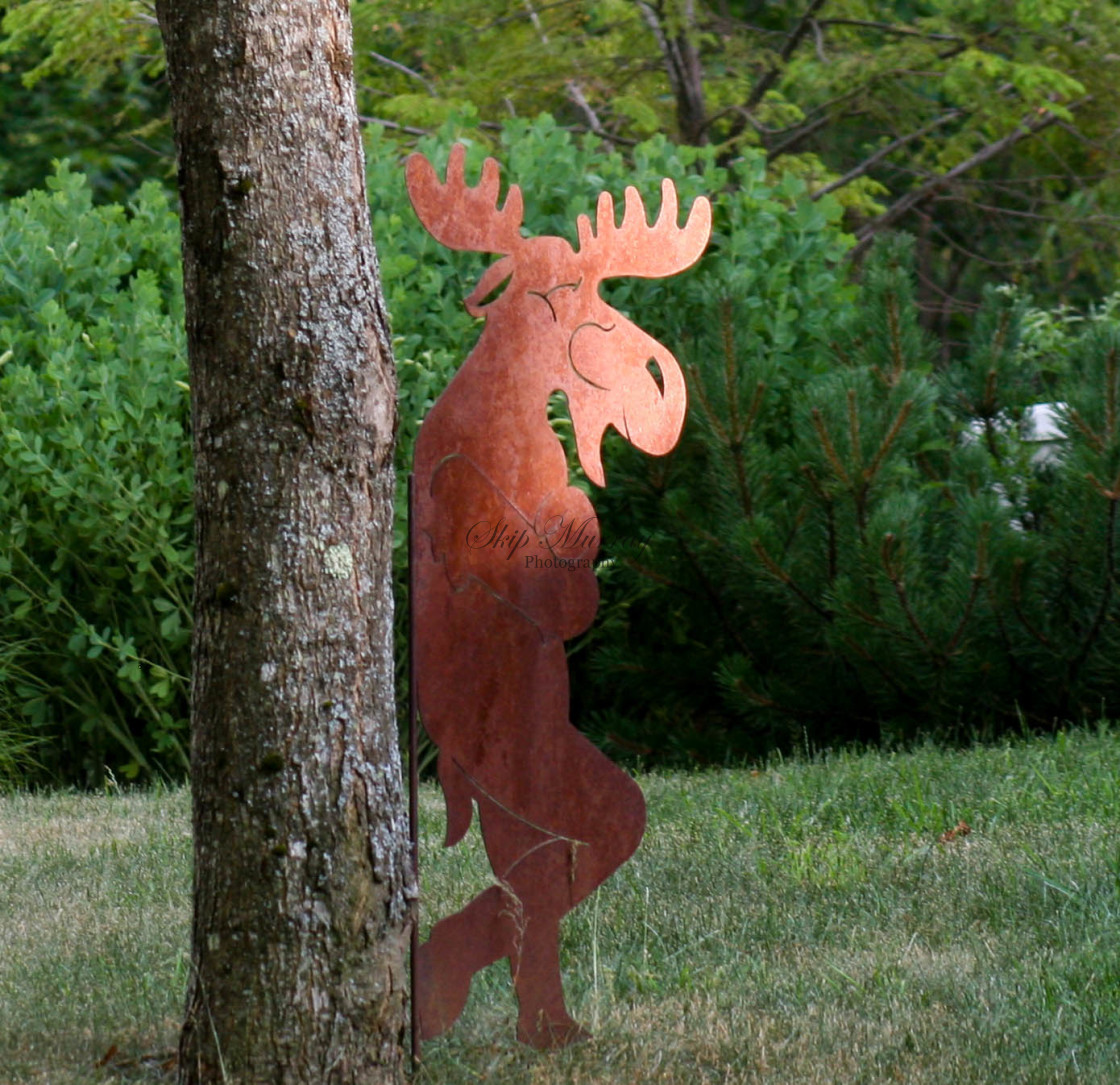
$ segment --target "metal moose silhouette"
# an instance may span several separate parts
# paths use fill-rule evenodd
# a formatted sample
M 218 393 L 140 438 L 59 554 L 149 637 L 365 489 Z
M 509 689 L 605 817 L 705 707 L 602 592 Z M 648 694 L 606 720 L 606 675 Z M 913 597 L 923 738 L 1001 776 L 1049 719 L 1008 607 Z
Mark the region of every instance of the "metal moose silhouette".
M 673 182 L 663 181 L 661 212 L 651 227 L 637 189 L 626 189 L 624 221 L 618 227 L 610 194 L 600 194 L 594 230 L 587 216 L 578 218 L 579 251 L 559 237 L 522 237 L 522 193 L 514 184 L 500 210 L 498 164 L 487 158 L 477 187 L 465 184 L 463 146 L 451 151 L 445 184 L 425 157 L 415 153 L 407 163 L 408 192 L 421 222 L 440 243 L 453 249 L 501 254 L 466 300 L 467 311 L 486 320 L 479 342 L 424 420 L 415 446 L 412 533 L 415 699 L 425 729 L 436 746 L 447 815 L 446 847 L 463 839 L 477 805 L 482 836 L 497 882 L 456 913 L 439 921 L 417 953 L 414 976 L 421 1039 L 434 1038 L 453 1025 L 463 1009 L 474 973 L 508 957 L 519 1008 L 517 1038 L 537 1048 L 561 1046 L 589 1035 L 566 1011 L 559 965 L 559 921 L 634 853 L 645 829 L 645 803 L 638 785 L 570 724 L 565 641 L 589 628 L 598 606 L 598 588 L 592 564 L 599 542 L 598 520 L 586 495 L 570 484 L 565 452 L 547 417 L 548 398 L 558 391 L 566 396 L 580 463 L 589 480 L 605 485 L 600 443 L 609 425 L 646 453 L 666 454 L 678 440 L 687 404 L 683 375 L 672 353 L 605 302 L 597 293 L 600 282 L 614 276 L 665 277 L 696 262 L 710 237 L 710 204 L 698 197 L 682 229 Z

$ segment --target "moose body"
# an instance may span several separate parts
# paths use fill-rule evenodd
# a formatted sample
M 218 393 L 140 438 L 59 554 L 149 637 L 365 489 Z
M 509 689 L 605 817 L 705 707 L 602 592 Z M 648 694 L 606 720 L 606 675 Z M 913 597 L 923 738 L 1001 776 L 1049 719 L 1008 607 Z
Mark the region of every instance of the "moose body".
M 519 1005 L 518 1037 L 537 1047 L 557 1046 L 587 1035 L 565 1011 L 558 957 L 559 920 L 633 854 L 645 829 L 645 804 L 639 787 L 571 725 L 565 643 L 592 624 L 599 598 L 593 563 L 599 540 L 598 522 L 587 496 L 569 483 L 567 457 L 546 416 L 550 395 L 566 394 L 581 465 L 593 483 L 605 484 L 600 450 L 603 433 L 611 424 L 637 447 L 656 454 L 668 451 L 678 438 L 686 408 L 683 375 L 671 353 L 598 297 L 598 282 L 610 275 L 663 276 L 684 269 L 701 255 L 711 226 L 707 200 L 697 199 L 685 228 L 678 227 L 675 189 L 665 181 L 660 218 L 651 228 L 635 190 L 628 189 L 623 226 L 616 228 L 610 195 L 600 197 L 596 234 L 581 215 L 578 252 L 561 238 L 522 238 L 520 192 L 514 185 L 499 212 L 497 164 L 487 159 L 478 187 L 464 184 L 462 147 L 454 148 L 443 185 L 426 159 L 414 154 L 407 167 L 410 196 L 425 227 L 449 247 L 502 254 L 466 301 L 469 312 L 487 317 L 481 339 L 422 424 L 415 449 L 412 530 L 417 701 L 424 727 L 439 750 L 438 771 L 447 807 L 447 846 L 463 838 L 477 805 L 484 844 L 498 883 L 434 927 L 418 958 L 417 992 L 423 1038 L 439 1035 L 459 1017 L 475 971 L 509 957 Z

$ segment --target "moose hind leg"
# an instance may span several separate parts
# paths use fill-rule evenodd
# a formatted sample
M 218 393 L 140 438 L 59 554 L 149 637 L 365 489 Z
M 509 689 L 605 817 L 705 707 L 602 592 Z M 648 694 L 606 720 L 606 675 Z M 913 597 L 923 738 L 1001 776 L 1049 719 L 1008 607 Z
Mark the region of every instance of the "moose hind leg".
M 428 1040 L 441 1035 L 455 1023 L 464 1008 L 474 973 L 513 953 L 518 929 L 518 906 L 511 902 L 509 892 L 500 886 L 493 886 L 482 893 L 460 911 L 435 924 L 427 942 L 420 946 L 417 961 L 417 982 L 413 997 L 418 1000 L 421 1039 Z
M 640 841 L 645 823 L 645 804 L 638 785 L 572 730 L 575 749 L 565 767 L 575 771 L 567 779 L 577 781 L 557 804 L 544 787 L 527 791 L 545 800 L 517 803 L 518 811 L 488 795 L 478 796 L 483 836 L 495 873 L 519 905 L 519 921 L 511 964 L 519 1005 L 518 1037 L 535 1047 L 563 1046 L 589 1035 L 567 1014 L 560 975 L 558 941 L 560 920 L 631 856 Z
M 548 752 L 529 763 L 547 766 L 547 772 L 528 773 L 511 785 L 505 781 L 474 780 L 474 790 L 485 847 L 496 877 L 510 886 L 527 909 L 562 915 L 581 902 L 635 853 L 645 831 L 646 813 L 644 797 L 638 784 L 573 728 L 567 725 L 553 737 Z
M 564 1046 L 590 1038 L 590 1034 L 568 1014 L 564 999 L 559 964 L 559 917 L 526 916 L 517 953 L 511 957 L 511 969 L 519 1006 L 517 1036 L 520 1041 L 539 1050 Z

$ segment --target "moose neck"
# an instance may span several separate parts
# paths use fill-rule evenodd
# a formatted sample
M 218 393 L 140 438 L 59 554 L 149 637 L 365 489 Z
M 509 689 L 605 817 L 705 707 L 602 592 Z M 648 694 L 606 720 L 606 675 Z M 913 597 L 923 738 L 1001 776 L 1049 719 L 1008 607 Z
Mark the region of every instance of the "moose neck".
M 556 375 L 564 363 L 562 352 L 542 365 L 542 336 L 533 339 L 532 329 L 514 335 L 487 324 L 477 344 L 431 412 L 441 414 L 439 447 L 423 449 L 431 469 L 448 454 L 466 455 L 501 489 L 526 501 L 567 484 L 568 470 L 564 451 L 546 416 L 549 396 L 559 384 Z

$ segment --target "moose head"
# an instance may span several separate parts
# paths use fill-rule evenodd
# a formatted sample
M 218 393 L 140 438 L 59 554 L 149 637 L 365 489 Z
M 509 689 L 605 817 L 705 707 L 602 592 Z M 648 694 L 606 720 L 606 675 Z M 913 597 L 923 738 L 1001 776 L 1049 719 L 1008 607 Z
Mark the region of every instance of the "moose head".
M 578 250 L 560 237 L 522 237 L 523 200 L 519 186 L 512 185 L 500 210 L 498 164 L 488 157 L 478 186 L 467 186 L 464 176 L 465 147 L 457 144 L 451 151 L 445 184 L 425 157 L 414 153 L 407 163 L 408 191 L 421 222 L 440 243 L 452 249 L 500 254 L 465 301 L 469 313 L 486 318 L 487 327 L 474 355 L 489 364 L 521 367 L 518 377 L 546 397 L 557 390 L 567 397 L 581 465 L 589 478 L 600 486 L 606 482 L 600 453 L 603 434 L 611 425 L 640 450 L 661 455 L 674 447 L 683 425 L 686 397 L 683 375 L 674 354 L 599 297 L 599 283 L 611 277 L 661 278 L 675 274 L 695 263 L 707 245 L 711 224 L 710 203 L 703 196 L 695 200 L 684 228 L 678 226 L 678 198 L 672 181 L 663 180 L 661 210 L 651 227 L 638 191 L 627 187 L 622 225 L 616 225 L 614 204 L 609 192 L 599 195 L 594 229 L 586 214 L 577 219 Z M 500 328 L 501 346 L 491 342 L 491 329 Z

